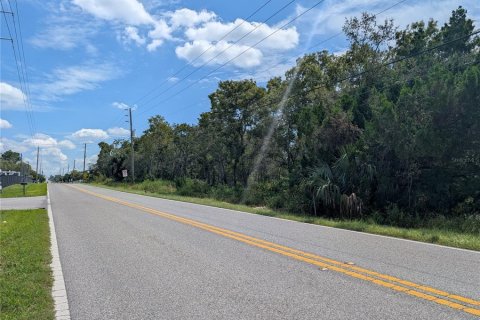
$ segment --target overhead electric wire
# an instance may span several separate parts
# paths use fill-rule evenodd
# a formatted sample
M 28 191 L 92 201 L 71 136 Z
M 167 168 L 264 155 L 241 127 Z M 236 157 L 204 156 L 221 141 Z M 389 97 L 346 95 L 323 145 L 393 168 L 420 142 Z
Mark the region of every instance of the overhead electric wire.
M 286 8 L 296 0 L 291 0 L 286 4 L 282 7 L 276 11 L 261 23 L 257 25 L 251 30 L 245 34 L 240 38 L 233 42 L 227 47 L 195 69 L 189 73 L 181 79 L 161 92 L 149 99 L 143 104 L 145 105 L 157 98 L 163 94 L 169 91 L 184 81 L 192 75 L 200 70 L 214 60 L 223 54 L 235 45 L 248 36 L 267 22 L 277 15 Z M 250 47 L 245 50 L 237 56 L 232 59 L 228 60 L 223 66 L 227 64 L 234 59 L 254 47 Z M 254 45 L 255 46 L 266 39 L 270 36 L 281 30 L 277 28 L 277 30 Z M 326 1 L 323 0 L 319 2 Z
M 432 47 L 416 52 L 410 54 L 406 56 L 391 60 L 387 62 L 381 64 L 374 68 L 367 69 L 361 72 L 356 73 L 333 81 L 332 85 L 357 78 L 362 75 L 380 70 L 382 68 L 398 63 L 424 54 L 430 52 L 434 51 L 440 48 L 458 41 L 475 35 L 480 33 L 480 29 L 467 35 L 462 36 L 446 42 L 441 43 Z M 303 95 L 310 92 L 321 88 L 326 86 L 328 84 L 322 83 L 309 89 L 296 94 L 291 95 L 286 99 L 287 101 L 298 96 Z M 265 104 L 259 104 L 258 107 L 267 107 L 275 105 L 280 103 L 280 101 L 275 101 Z M 263 97 L 252 102 L 250 105 L 251 106 L 261 101 Z M 470 63 L 465 64 L 474 64 L 474 62 Z M 369 91 L 373 90 L 372 87 Z M 294 82 L 294 79 L 290 80 Z M 364 93 L 360 94 L 363 95 Z
M 307 48 L 305 51 L 309 51 L 333 39 L 338 37 L 343 34 L 343 31 L 338 31 L 340 32 L 336 33 L 329 37 Z M 409 0 L 401 0 L 380 11 L 376 13 L 371 16 L 372 19 L 382 14 L 399 5 Z M 283 63 L 285 62 L 281 61 L 280 62 L 262 70 L 256 72 L 257 74 L 261 73 L 266 72 L 279 66 Z
M 244 50 L 215 69 L 199 79 L 193 82 L 189 85 L 161 102 L 159 103 L 165 103 L 173 98 L 201 81 L 229 63 L 255 47 L 259 44 L 275 34 L 299 18 L 307 13 L 312 10 L 320 4 L 326 0 L 319 0 L 315 4 L 294 17 L 272 32 L 251 46 Z M 156 106 L 151 107 L 145 110 L 139 114 L 143 114 Z
M 23 100 L 25 108 L 25 111 L 27 119 L 27 125 L 28 125 L 31 137 L 33 138 L 34 134 L 34 130 L 32 116 L 30 112 L 26 98 L 28 93 L 27 92 L 25 84 L 25 80 L 23 77 L 23 72 L 20 72 L 19 64 L 20 65 L 22 64 L 18 61 L 20 57 L 17 57 L 17 53 L 15 47 L 11 30 L 8 21 L 6 17 L 6 13 L 3 13 L 4 19 L 6 24 L 7 30 L 11 39 L 12 48 L 14 56 L 17 73 L 20 82 L 20 86 L 23 92 Z M 0 4 L 3 12 L 5 10 L 3 5 L 3 1 L 0 1 Z M 15 27 L 15 21 L 14 24 Z M 20 50 L 19 53 L 20 56 Z M 12 15 L 13 17 L 13 12 Z M 15 29 L 16 31 L 16 26 Z
M 409 0 L 401 0 L 378 12 L 371 17 L 375 17 Z M 330 37 L 312 46 L 311 46 L 306 50 L 310 50 L 326 42 L 331 40 L 336 37 L 344 33 L 341 31 L 337 33 Z M 281 62 L 262 71 L 259 72 L 265 72 L 283 63 Z M 204 79 L 206 77 L 202 77 L 200 81 Z M 151 98 L 146 104 L 152 100 Z M 178 86 L 178 83 L 174 84 Z M 147 109 L 151 111 L 151 108 Z M 220 69 L 218 68 L 213 71 Z M 211 74 L 210 72 L 207 76 Z M 212 59 L 214 58 L 210 59 L 210 60 L 214 60 Z M 242 52 L 240 55 L 243 54 Z M 232 58 L 235 59 L 236 57 Z M 144 112 L 140 113 L 143 114 Z M 227 63 L 229 62 L 228 60 Z M 196 83 L 195 81 L 194 84 Z
M 171 75 L 157 86 L 149 91 L 149 92 L 135 101 L 132 105 L 134 106 L 142 100 L 157 90 L 174 77 L 179 74 L 184 70 L 190 65 L 191 65 L 200 58 L 215 45 L 211 45 L 191 61 L 187 63 L 181 68 Z M 220 39 L 216 40 L 216 43 L 220 42 L 236 30 L 261 10 L 273 0 L 268 0 L 259 7 L 247 17 L 239 24 L 222 36 Z M 275 13 L 265 20 L 262 24 L 258 25 L 252 30 L 242 37 L 233 43 L 234 44 L 244 38 L 262 25 L 289 5 L 295 1 L 292 0 Z M 224 52 L 232 46 L 230 46 L 215 56 L 216 57 Z M 198 67 L 196 67 L 200 69 L 207 64 L 205 63 Z M 153 98 L 155 98 L 164 93 L 162 92 Z M 207 63 L 214 59 L 212 57 Z M 114 123 L 118 122 L 120 116 Z M 187 77 L 192 74 L 194 73 L 190 73 Z M 147 103 L 151 101 L 151 98 Z M 185 79 L 179 80 L 181 81 Z
M 181 68 L 171 75 L 157 86 L 141 97 L 134 102 L 133 105 L 137 104 L 152 93 L 158 89 L 164 84 L 187 68 L 190 64 L 191 65 L 200 58 L 211 49 L 215 46 L 211 45 L 191 61 L 187 63 Z M 268 0 L 247 17 L 243 19 L 241 23 L 237 25 L 220 38 L 221 39 L 216 40 L 217 43 L 223 40 L 232 33 L 240 27 L 252 17 L 272 1 L 273 0 Z
M 15 0 L 15 12 L 17 17 L 15 20 L 15 14 L 12 14 L 12 17 L 15 35 L 17 45 L 17 49 L 19 54 L 20 62 L 21 63 L 25 89 L 26 89 L 27 105 L 29 109 L 31 119 L 34 132 L 37 133 L 37 128 L 35 118 L 33 114 L 33 108 L 31 104 L 31 94 L 30 90 L 28 74 L 26 64 L 25 54 L 24 53 L 23 38 L 21 30 L 19 13 L 18 12 L 18 7 L 17 0 Z M 13 13 L 13 9 L 10 0 L 7 0 L 11 11 Z M 17 23 L 18 25 L 18 35 L 17 32 Z

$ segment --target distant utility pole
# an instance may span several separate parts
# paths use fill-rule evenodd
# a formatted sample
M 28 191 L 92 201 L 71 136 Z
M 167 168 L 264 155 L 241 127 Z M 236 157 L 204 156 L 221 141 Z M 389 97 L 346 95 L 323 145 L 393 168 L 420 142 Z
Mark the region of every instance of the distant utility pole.
M 21 166 L 20 169 L 20 174 L 22 178 L 22 182 L 25 182 L 24 168 L 23 163 L 23 155 L 21 152 L 20 157 Z
M 75 160 L 74 158 L 73 167 L 73 171 L 75 171 L 75 167 L 76 163 L 75 164 Z
M 83 168 L 83 173 L 85 173 L 85 170 L 86 166 L 85 168 L 86 162 L 86 142 L 84 145 L 84 153 Z
M 129 114 L 130 133 L 131 143 L 131 172 L 132 182 L 133 184 L 135 180 L 134 161 L 134 136 L 132 116 L 132 109 L 130 108 L 128 108 Z
M 38 168 L 39 170 L 39 146 L 37 146 L 37 153 L 36 168 L 36 177 L 37 183 L 39 179 L 38 180 L 39 173 Z
M 67 172 L 66 172 L 68 175 L 69 171 L 69 163 L 67 163 Z

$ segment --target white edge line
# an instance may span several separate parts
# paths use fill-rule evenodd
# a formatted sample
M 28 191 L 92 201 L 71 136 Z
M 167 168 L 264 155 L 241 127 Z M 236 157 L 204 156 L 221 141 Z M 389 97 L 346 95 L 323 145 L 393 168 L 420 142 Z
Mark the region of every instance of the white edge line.
M 96 188 L 114 191 L 121 192 L 144 197 L 155 198 L 167 201 L 197 205 L 216 209 L 232 211 L 233 212 L 246 214 L 285 221 L 295 223 L 299 223 L 305 225 L 313 226 L 321 228 L 326 228 L 343 231 L 344 232 L 357 233 L 363 235 L 369 236 L 386 238 L 394 240 L 398 240 L 410 242 L 421 245 L 426 245 L 449 249 L 461 251 L 467 251 L 465 252 L 480 254 L 480 252 L 475 250 L 453 247 L 433 243 L 425 242 L 402 238 L 390 236 L 382 235 L 347 229 L 322 225 L 318 224 L 309 223 L 293 220 L 265 215 L 236 210 L 232 209 L 224 208 L 190 202 L 169 199 L 163 198 L 160 196 L 156 197 L 156 196 L 145 195 L 119 190 L 111 189 L 106 187 L 102 187 L 94 185 L 84 184 L 84 185 Z
M 50 233 L 51 248 L 52 261 L 50 265 L 53 275 L 52 297 L 54 301 L 55 317 L 56 320 L 70 320 L 70 314 L 66 290 L 62 268 L 59 255 L 58 246 L 54 222 L 49 193 L 47 183 L 47 209 L 49 221 Z

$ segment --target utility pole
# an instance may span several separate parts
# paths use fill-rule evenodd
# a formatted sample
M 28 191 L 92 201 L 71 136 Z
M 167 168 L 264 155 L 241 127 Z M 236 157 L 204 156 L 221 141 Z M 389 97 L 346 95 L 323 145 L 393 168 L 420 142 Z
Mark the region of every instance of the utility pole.
M 22 178 L 22 182 L 25 182 L 24 170 L 23 161 L 23 155 L 21 152 L 20 156 L 21 164 L 20 171 L 20 175 Z
M 37 153 L 36 168 L 36 178 L 37 182 L 36 180 L 37 183 L 39 179 L 39 171 L 38 173 L 39 165 L 39 146 L 37 146 Z
M 83 168 L 83 174 L 85 174 L 85 170 L 86 166 L 85 168 L 86 162 L 86 142 L 84 145 L 84 153 Z
M 131 106 L 129 109 L 128 107 L 129 115 L 130 132 L 131 144 L 131 170 L 132 182 L 133 184 L 135 180 L 134 161 L 134 134 L 132 120 L 132 111 Z
M 74 161 L 76 161 L 74 158 L 73 167 L 73 171 L 75 171 L 76 162 Z
M 26 193 L 26 183 L 23 160 L 23 154 L 20 154 L 21 160 L 21 166 L 20 171 L 21 169 L 21 178 L 22 182 L 21 183 L 23 191 L 23 194 L 25 197 Z
M 69 163 L 67 163 L 67 172 L 66 172 L 68 175 L 69 171 Z

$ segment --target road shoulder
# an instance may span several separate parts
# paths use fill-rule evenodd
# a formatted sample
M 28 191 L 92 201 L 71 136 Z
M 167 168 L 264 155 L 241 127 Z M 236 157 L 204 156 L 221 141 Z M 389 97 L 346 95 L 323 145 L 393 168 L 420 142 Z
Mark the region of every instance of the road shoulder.
M 57 238 L 55 228 L 49 193 L 47 189 L 47 209 L 49 221 L 50 231 L 51 252 L 52 258 L 51 266 L 53 277 L 52 296 L 54 301 L 55 311 L 55 320 L 66 320 L 70 319 L 70 314 L 68 300 L 60 258 L 58 248 Z

